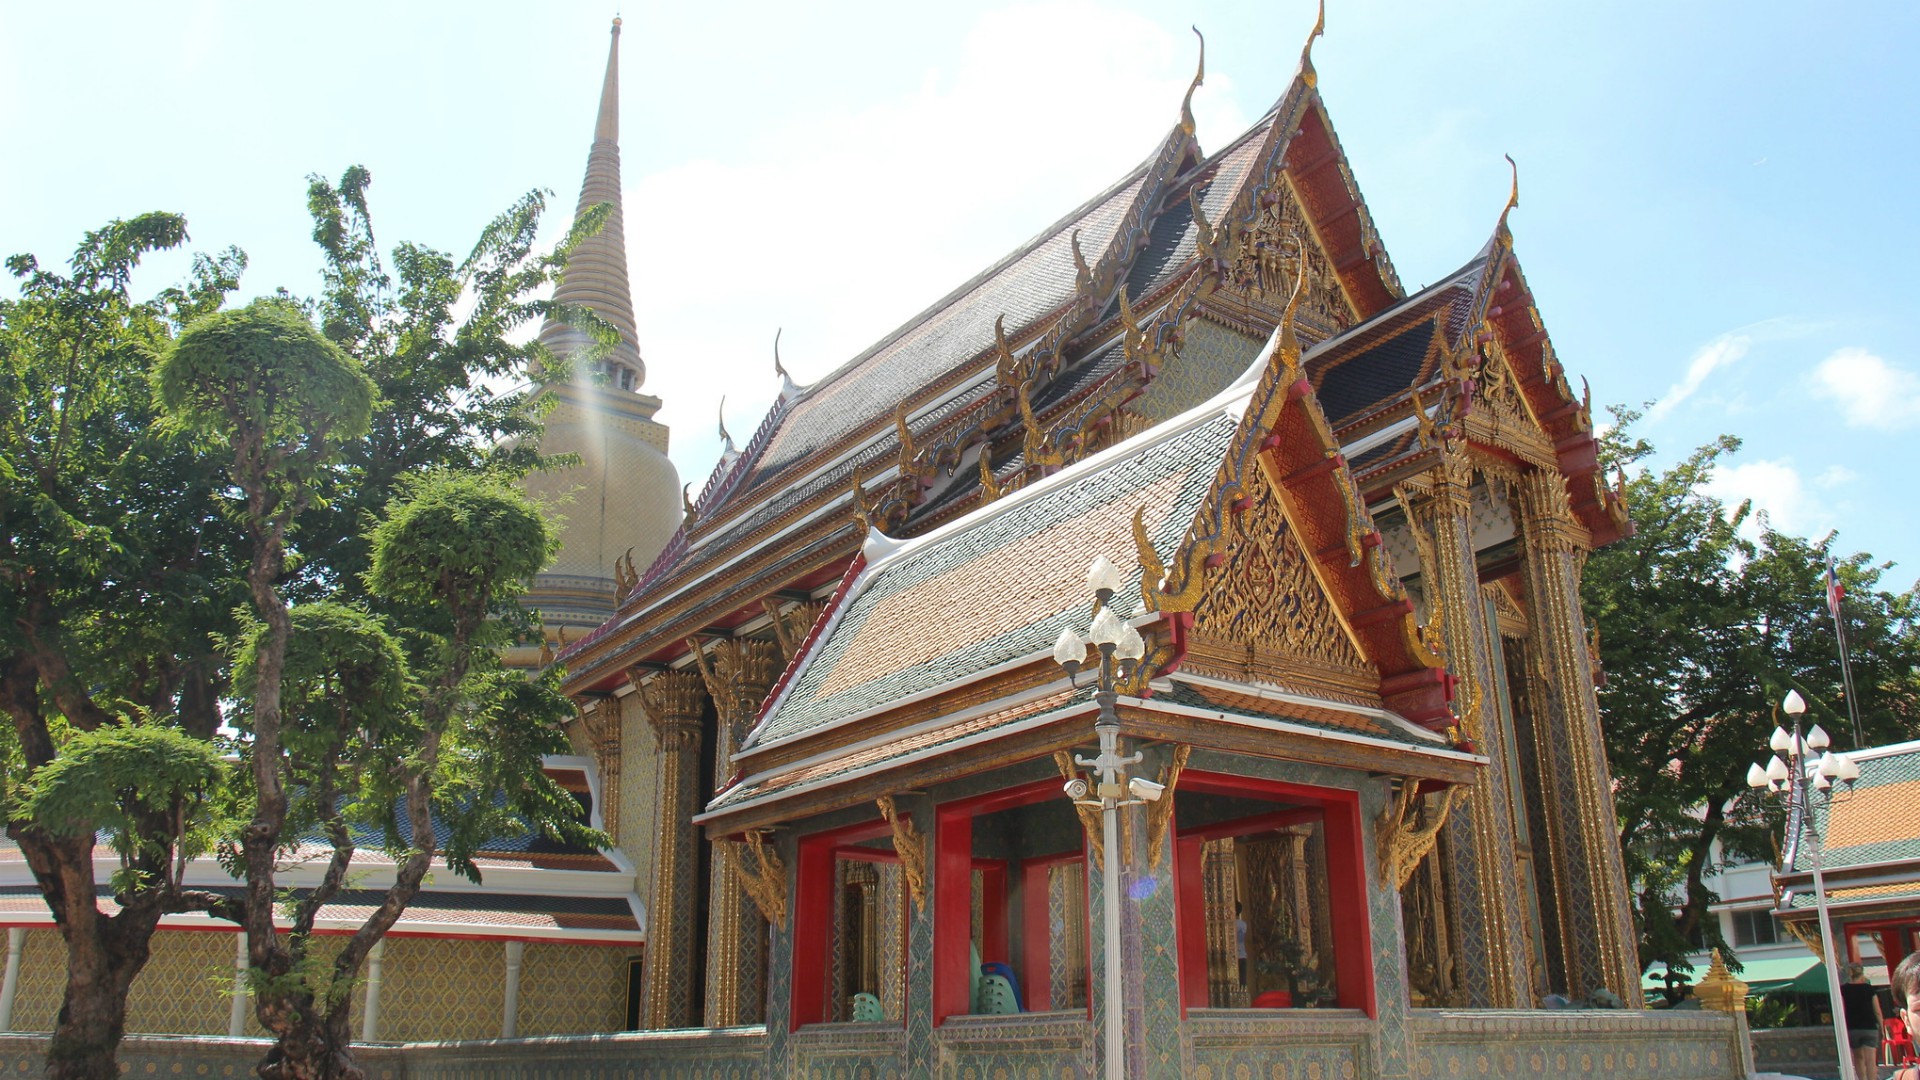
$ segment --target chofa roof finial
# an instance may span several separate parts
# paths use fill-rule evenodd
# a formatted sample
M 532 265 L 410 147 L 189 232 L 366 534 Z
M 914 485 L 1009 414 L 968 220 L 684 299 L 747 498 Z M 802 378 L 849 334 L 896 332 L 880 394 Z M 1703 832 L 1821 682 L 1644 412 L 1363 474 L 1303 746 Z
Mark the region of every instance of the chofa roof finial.
M 1518 190 L 1517 164 L 1512 155 L 1503 155 L 1510 166 L 1512 174 L 1512 180 L 1509 198 L 1498 219 L 1497 231 L 1505 232 L 1507 228 L 1507 219 L 1510 211 L 1519 205 Z
M 723 455 L 730 455 L 736 453 L 736 448 L 724 420 L 724 407 L 726 398 L 723 394 L 720 400 L 718 412 L 718 433 L 724 444 Z
M 1311 61 L 1311 52 L 1315 38 L 1324 36 L 1325 26 L 1325 0 L 1319 0 L 1316 20 L 1303 47 L 1300 64 L 1300 77 L 1308 87 L 1317 87 L 1317 73 Z
M 1205 68 L 1205 43 L 1204 36 L 1196 26 L 1191 27 L 1199 40 L 1199 57 L 1196 72 L 1185 95 L 1182 105 L 1180 126 L 1188 136 L 1192 136 L 1197 129 L 1191 109 L 1192 98 L 1195 90 L 1203 84 Z

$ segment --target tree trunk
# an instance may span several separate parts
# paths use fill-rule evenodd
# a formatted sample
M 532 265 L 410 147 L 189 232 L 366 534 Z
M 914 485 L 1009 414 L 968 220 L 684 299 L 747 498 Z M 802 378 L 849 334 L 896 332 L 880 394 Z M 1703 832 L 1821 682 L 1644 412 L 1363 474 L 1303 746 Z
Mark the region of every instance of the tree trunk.
M 324 1016 L 306 1007 L 295 1010 L 285 1021 L 286 1026 L 255 1071 L 262 1080 L 365 1080 L 366 1073 L 355 1061 L 351 1051 L 350 1000 L 344 1000 Z
M 98 926 L 94 933 L 67 932 L 68 978 L 48 1053 L 46 1075 L 54 1080 L 106 1080 L 121 1075 L 115 1060 L 124 1031 L 127 999 L 133 981 L 150 957 L 151 927 L 144 933 L 113 933 L 118 927 Z

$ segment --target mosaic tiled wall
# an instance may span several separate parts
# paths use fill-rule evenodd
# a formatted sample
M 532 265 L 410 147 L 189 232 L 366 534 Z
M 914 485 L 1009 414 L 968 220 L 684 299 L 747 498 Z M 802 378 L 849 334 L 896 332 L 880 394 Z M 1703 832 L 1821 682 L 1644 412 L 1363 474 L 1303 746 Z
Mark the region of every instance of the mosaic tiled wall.
M 500 1034 L 505 972 L 504 945 L 497 942 L 394 938 L 385 947 L 379 1038 L 383 1041 L 490 1038 Z M 127 1029 L 137 1033 L 225 1036 L 230 1020 L 235 933 L 171 931 L 155 935 L 152 958 L 136 981 L 130 998 Z M 527 944 L 521 970 L 520 1031 L 523 1035 L 558 1035 L 616 1031 L 624 1026 L 627 948 L 535 942 Z M 55 930 L 28 931 L 14 1016 L 16 1031 L 51 1031 L 64 985 L 65 951 Z M 346 940 L 342 936 L 316 938 L 313 953 L 325 965 Z M 354 1031 L 362 1030 L 365 968 L 350 1013 Z M 249 1008 L 244 1028 L 249 1036 L 265 1035 Z
M 521 970 L 518 1030 L 524 1036 L 571 1035 L 618 1031 L 625 1026 L 628 959 L 634 952 L 621 947 L 532 942 L 526 944 Z
M 761 1028 L 691 1033 L 639 1032 L 609 1035 L 413 1045 L 400 1049 L 364 1048 L 358 1052 L 374 1080 L 622 1080 L 634 1076 L 668 1080 L 741 1080 L 769 1076 L 830 1080 L 891 1080 L 905 1076 L 900 1028 L 833 1024 L 770 1040 Z M 1726 1015 L 1631 1012 L 1418 1012 L 1411 1019 L 1417 1036 L 1414 1077 L 1581 1078 L 1588 1080 L 1742 1080 L 1750 1067 L 1740 1044 L 1745 1031 Z M 1380 1075 L 1369 1059 L 1373 1023 L 1358 1015 L 1198 1010 L 1181 1027 L 1191 1058 L 1184 1075 L 1204 1080 L 1369 1080 Z M 956 1018 L 930 1034 L 932 1060 L 910 1075 L 956 1080 L 1040 1077 L 1068 1080 L 1092 1076 L 1091 1023 L 1078 1014 L 1037 1014 L 1022 1017 Z M 131 1038 L 123 1044 L 122 1059 L 130 1075 L 247 1076 L 266 1046 L 260 1040 Z M 0 1035 L 0 1077 L 39 1076 L 46 1047 L 45 1037 Z
M 639 703 L 638 694 L 621 698 L 621 761 L 619 826 L 617 840 L 619 848 L 632 862 L 636 871 L 636 892 L 649 903 L 658 830 L 655 826 L 658 740 Z
M 1634 1080 L 1657 1077 L 1663 1080 L 1739 1080 L 1750 1072 L 1744 1027 L 1727 1015 L 1703 1012 L 1667 1013 L 1622 1010 L 1506 1011 L 1419 1011 L 1414 1012 L 1416 1077 L 1476 1076 L 1502 1078 L 1579 1077 L 1595 1080 Z
M 150 960 L 134 984 L 129 1003 L 127 1030 L 173 1034 L 224 1035 L 228 1031 L 234 966 L 234 934 L 222 932 L 168 932 L 155 935 Z M 17 1031 L 51 1031 L 61 1000 L 66 972 L 65 945 L 56 930 L 28 930 L 13 1021 Z
M 174 1038 L 146 1036 L 124 1039 L 119 1055 L 122 1074 L 135 1077 L 249 1078 L 271 1044 L 264 1039 Z M 0 1078 L 24 1080 L 43 1077 L 45 1055 L 49 1039 L 45 1036 L 0 1036 Z M 366 1046 L 355 1053 L 370 1080 L 404 1080 L 418 1071 L 409 1071 L 402 1050 Z
M 403 1042 L 428 1039 L 485 1039 L 500 1034 L 504 988 L 504 951 L 501 943 L 481 941 L 445 941 L 403 938 L 386 941 L 378 1034 L 381 1040 Z
M 1819 1080 L 1839 1080 L 1838 1052 L 1832 1028 L 1825 1026 L 1761 1030 L 1752 1032 L 1751 1037 L 1757 1071 L 1783 1073 Z

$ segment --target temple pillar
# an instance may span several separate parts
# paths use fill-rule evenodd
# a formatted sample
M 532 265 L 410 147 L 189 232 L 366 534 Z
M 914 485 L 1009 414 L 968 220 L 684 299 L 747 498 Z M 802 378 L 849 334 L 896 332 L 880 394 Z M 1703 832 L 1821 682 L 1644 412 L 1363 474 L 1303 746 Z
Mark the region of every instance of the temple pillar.
M 635 671 L 628 672 L 660 746 L 656 765 L 655 857 L 649 902 L 646 952 L 640 1026 L 645 1029 L 696 1027 L 694 988 L 701 943 L 696 940 L 698 838 L 691 818 L 700 810 L 700 737 L 705 688 L 700 676 L 690 671 L 667 671 L 642 682 Z
M 712 860 L 707 965 L 705 1024 L 711 1028 L 762 1023 L 765 1013 L 768 925 L 743 888 L 731 862 L 717 853 Z M 774 642 L 742 638 L 724 640 L 704 650 L 696 641 L 692 649 L 718 716 L 714 782 L 716 791 L 725 786 L 734 774 L 731 759 L 751 730 L 761 704 L 784 663 Z
M 1445 851 L 1452 861 L 1449 885 L 1458 981 L 1469 1006 L 1517 1009 L 1534 1005 L 1532 940 L 1517 878 L 1512 791 L 1503 731 L 1492 696 L 1498 691 L 1479 586 L 1470 517 L 1472 468 L 1467 459 L 1451 454 L 1432 475 L 1428 493 L 1413 501 L 1410 525 L 1420 549 L 1428 626 L 1440 623 L 1449 669 L 1457 680 L 1456 703 L 1465 737 L 1489 760 L 1463 805 L 1457 803 L 1445 826 Z
M 600 783 L 598 804 L 604 829 L 610 836 L 618 837 L 619 825 L 621 758 L 621 708 L 617 698 L 611 696 L 575 697 L 577 712 L 583 724 L 590 750 L 596 762 Z
M 1637 949 L 1614 804 L 1580 596 L 1580 582 L 1590 538 L 1572 513 L 1563 478 L 1550 470 L 1526 474 L 1519 486 L 1522 516 L 1523 566 L 1530 611 L 1526 652 L 1536 714 L 1533 729 L 1547 843 L 1542 875 L 1542 907 L 1549 912 L 1545 930 L 1559 942 L 1560 963 L 1547 975 L 1554 988 L 1580 999 L 1604 987 L 1634 1006 L 1641 1004 Z

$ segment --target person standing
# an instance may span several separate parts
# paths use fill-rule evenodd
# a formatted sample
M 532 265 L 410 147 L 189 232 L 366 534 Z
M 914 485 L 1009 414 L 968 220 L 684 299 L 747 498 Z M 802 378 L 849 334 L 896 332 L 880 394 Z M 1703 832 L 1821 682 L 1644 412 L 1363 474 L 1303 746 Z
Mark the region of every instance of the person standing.
M 1894 969 L 1891 979 L 1891 991 L 1896 1008 L 1904 1010 L 1910 1026 L 1916 1016 L 1920 1016 L 1920 952 L 1913 952 L 1906 955 Z M 1920 1067 L 1909 1067 L 1898 1071 L 1894 1080 L 1920 1080 Z
M 1858 963 L 1850 963 L 1846 969 L 1846 979 L 1840 989 L 1856 1077 L 1860 1080 L 1879 1080 L 1878 1058 L 1881 1039 L 1882 1014 L 1878 998 L 1878 990 L 1867 981 L 1864 967 Z

